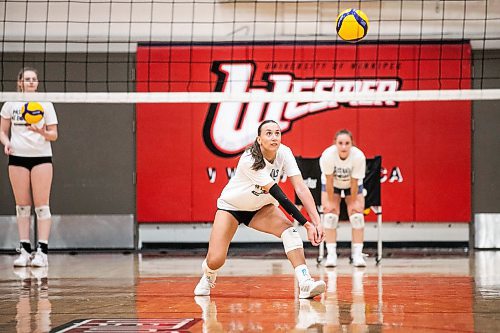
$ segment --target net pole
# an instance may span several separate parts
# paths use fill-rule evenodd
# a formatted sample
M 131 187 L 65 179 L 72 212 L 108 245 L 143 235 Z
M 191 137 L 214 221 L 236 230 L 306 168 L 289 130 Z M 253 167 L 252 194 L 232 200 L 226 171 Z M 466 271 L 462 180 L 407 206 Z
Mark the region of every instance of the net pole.
M 377 208 L 377 253 L 376 262 L 379 263 L 382 259 L 383 244 L 382 243 L 382 207 L 380 206 L 378 207 Z

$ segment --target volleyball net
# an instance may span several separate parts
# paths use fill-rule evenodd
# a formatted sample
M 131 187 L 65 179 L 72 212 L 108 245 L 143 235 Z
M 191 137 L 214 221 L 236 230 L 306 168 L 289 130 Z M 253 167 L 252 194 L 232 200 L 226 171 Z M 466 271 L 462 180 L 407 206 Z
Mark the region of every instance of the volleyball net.
M 497 99 L 500 75 L 495 66 L 500 57 L 500 5 L 490 1 L 402 1 L 264 0 L 213 1 L 203 0 L 110 0 L 29 1 L 7 0 L 0 5 L 1 50 L 0 55 L 2 101 L 26 98 L 4 93 L 16 89 L 16 74 L 21 67 L 32 66 L 39 70 L 41 79 L 39 90 L 48 94 L 36 97 L 59 102 L 130 103 L 222 102 L 234 100 L 270 102 L 275 101 L 326 101 L 342 103 L 346 101 L 468 100 Z M 294 78 L 329 78 L 337 80 L 330 87 L 294 89 L 292 84 L 283 94 L 240 88 L 237 81 L 243 85 L 249 79 L 233 78 L 233 84 L 223 91 L 217 86 L 223 71 L 221 62 L 264 62 L 268 73 L 294 73 Z M 336 34 L 336 17 L 347 8 L 363 9 L 369 19 L 368 34 L 360 43 L 344 43 Z M 405 77 L 405 82 L 396 91 L 369 89 L 359 80 L 346 87 L 345 79 L 385 77 Z M 264 80 L 265 86 L 276 85 L 290 78 L 274 75 L 272 82 Z M 260 68 L 239 68 L 258 76 Z M 155 72 L 163 64 L 162 72 Z M 185 73 L 196 73 L 196 77 Z
M 343 128 L 352 129 L 356 143 L 368 156 L 383 155 L 381 178 L 384 195 L 384 221 L 471 222 L 471 109 L 492 108 L 486 101 L 500 98 L 500 1 L 379 0 L 375 1 L 289 0 L 5 0 L 0 5 L 0 101 L 52 101 L 61 117 L 61 129 L 70 132 L 69 124 L 80 124 L 96 137 L 61 135 L 60 149 L 70 152 L 89 143 L 107 150 L 102 154 L 118 161 L 128 154 L 116 148 L 125 148 L 135 162 L 132 176 L 137 223 L 211 221 L 216 198 L 236 168 L 235 158 L 255 139 L 257 125 L 264 119 L 276 119 L 284 134 L 284 143 L 291 146 L 296 156 L 317 157 L 332 143 L 334 131 Z M 336 17 L 347 8 L 360 8 L 369 18 L 368 35 L 359 43 L 345 43 L 336 34 Z M 103 170 L 112 170 L 101 184 L 115 184 L 117 189 L 126 182 L 114 168 L 88 153 L 89 165 L 65 180 L 80 179 L 84 172 L 90 180 Z M 27 65 L 39 71 L 39 94 L 15 93 L 19 70 Z M 441 188 L 454 195 L 436 197 L 435 188 Z M 71 159 L 63 172 L 70 173 L 75 164 Z M 123 160 L 120 167 L 130 169 L 131 161 Z M 74 188 L 81 189 L 85 186 L 75 182 Z M 75 140 L 63 147 L 64 140 Z M 96 188 L 95 194 L 108 193 Z M 480 106 L 470 101 L 485 101 Z

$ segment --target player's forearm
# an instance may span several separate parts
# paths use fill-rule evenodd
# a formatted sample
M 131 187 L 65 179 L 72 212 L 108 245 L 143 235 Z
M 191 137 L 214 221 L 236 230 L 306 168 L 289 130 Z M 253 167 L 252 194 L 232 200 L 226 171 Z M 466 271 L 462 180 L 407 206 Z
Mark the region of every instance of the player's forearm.
M 58 137 L 58 135 L 57 131 L 53 130 L 47 130 L 43 133 L 45 134 L 42 134 L 47 141 L 56 141 Z
M 327 195 L 326 197 L 327 203 L 330 208 L 333 206 L 334 199 L 334 191 L 333 180 L 333 176 L 329 177 L 328 175 L 326 181 L 325 187 L 326 185 L 326 191 Z
M 5 132 L 1 131 L 0 132 L 0 142 L 5 146 L 10 143 L 10 140 L 8 136 Z
M 287 213 L 289 214 L 302 225 L 305 225 L 308 221 L 291 201 L 287 198 L 286 194 L 282 191 L 278 184 L 274 183 L 269 189 L 269 194 L 274 197 Z
M 351 195 L 352 199 L 356 199 L 357 194 L 358 190 L 358 180 L 356 179 L 351 179 Z
M 320 222 L 320 218 L 316 208 L 316 205 L 309 189 L 304 185 L 299 187 L 296 191 L 297 195 L 300 199 L 304 206 L 313 224 L 318 225 Z

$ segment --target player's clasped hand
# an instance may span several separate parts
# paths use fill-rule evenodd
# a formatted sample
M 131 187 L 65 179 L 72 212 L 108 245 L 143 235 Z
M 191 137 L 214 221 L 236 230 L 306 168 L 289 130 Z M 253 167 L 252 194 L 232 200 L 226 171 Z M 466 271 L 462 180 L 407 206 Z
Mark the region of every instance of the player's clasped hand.
M 321 223 L 318 223 L 318 225 L 316 225 L 316 227 L 318 238 L 318 245 L 325 240 L 325 236 L 324 230 Z
M 321 225 L 314 225 L 313 223 L 309 222 L 304 225 L 306 229 L 309 241 L 315 246 L 317 246 L 323 241 L 325 236 L 324 233 L 323 229 Z

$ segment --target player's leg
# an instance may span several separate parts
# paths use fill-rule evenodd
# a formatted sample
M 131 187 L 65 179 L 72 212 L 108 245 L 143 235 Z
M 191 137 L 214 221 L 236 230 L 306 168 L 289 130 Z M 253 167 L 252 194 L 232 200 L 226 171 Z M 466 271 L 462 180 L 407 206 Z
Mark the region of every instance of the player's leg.
M 300 291 L 299 298 L 311 298 L 324 292 L 326 288 L 326 284 L 322 281 L 314 281 L 311 276 L 305 261 L 305 257 L 304 253 L 302 240 L 298 231 L 279 208 L 273 205 L 267 205 L 260 210 L 253 218 L 250 223 L 249 227 L 281 238 L 284 246 L 285 252 L 293 267 L 299 283 L 299 287 Z
M 9 165 L 9 176 L 16 204 L 16 215 L 20 244 L 20 256 L 14 260 L 14 266 L 20 266 L 22 267 L 30 265 L 31 257 L 30 231 L 31 209 L 31 197 L 30 176 L 30 172 L 27 168 L 20 166 Z
M 51 163 L 43 163 L 33 167 L 31 171 L 31 184 L 33 196 L 33 200 L 37 217 L 38 231 L 38 247 L 32 262 L 32 266 L 41 267 L 48 266 L 48 244 L 52 221 L 49 203 L 53 174 L 53 167 Z
M 203 275 L 200 280 L 194 291 L 195 295 L 200 296 L 206 296 L 210 295 L 210 289 L 214 287 L 218 269 L 225 263 L 229 246 L 232 239 L 238 227 L 238 221 L 229 212 L 218 210 L 216 213 L 210 236 L 208 252 L 206 258 L 202 264 Z
M 334 193 L 333 202 L 333 207 L 332 211 L 328 212 L 324 212 L 323 217 L 323 225 L 325 232 L 325 242 L 327 250 L 327 256 L 326 260 L 324 264 L 327 267 L 335 267 L 337 264 L 337 229 L 339 220 L 340 210 L 340 204 L 341 198 L 339 194 Z M 326 190 L 322 194 L 322 202 L 326 202 Z
M 354 266 L 362 267 L 367 266 L 362 252 L 363 248 L 364 238 L 364 229 L 365 225 L 363 212 L 365 203 L 363 195 L 361 189 L 361 194 L 358 194 L 354 200 L 350 195 L 346 197 L 346 202 L 348 207 L 349 219 L 351 223 L 352 229 L 352 238 L 351 255 L 353 262 Z

